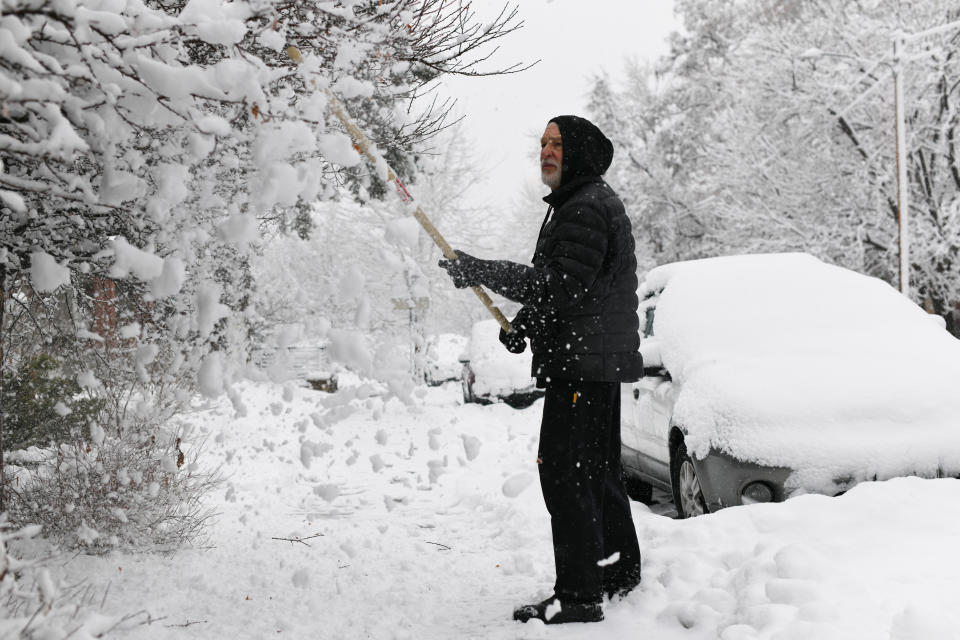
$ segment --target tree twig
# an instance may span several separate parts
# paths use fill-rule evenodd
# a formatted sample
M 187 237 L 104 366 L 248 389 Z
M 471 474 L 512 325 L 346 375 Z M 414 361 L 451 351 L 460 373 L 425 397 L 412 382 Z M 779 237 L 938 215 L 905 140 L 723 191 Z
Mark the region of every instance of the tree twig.
M 171 628 L 187 628 L 193 625 L 202 624 L 208 623 L 208 620 L 203 620 L 189 621 L 178 624 L 169 624 L 164 627 Z
M 449 546 L 441 543 L 428 541 L 424 541 L 428 544 L 432 544 L 438 547 L 438 551 L 445 551 L 453 549 Z
M 306 546 L 311 546 L 305 541 L 307 540 L 323 536 L 325 534 L 317 533 L 310 536 L 304 537 L 303 538 L 299 537 L 292 538 L 274 537 L 270 538 L 273 540 L 285 541 L 293 543 L 300 543 Z

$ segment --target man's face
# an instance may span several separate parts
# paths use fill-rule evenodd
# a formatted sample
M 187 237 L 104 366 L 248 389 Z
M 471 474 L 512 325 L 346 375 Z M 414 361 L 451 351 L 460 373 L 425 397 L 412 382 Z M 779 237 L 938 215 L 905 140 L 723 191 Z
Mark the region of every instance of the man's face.
M 540 154 L 541 176 L 541 181 L 553 191 L 560 186 L 563 151 L 560 130 L 556 123 L 551 122 L 547 126 L 541 139 L 541 150 Z

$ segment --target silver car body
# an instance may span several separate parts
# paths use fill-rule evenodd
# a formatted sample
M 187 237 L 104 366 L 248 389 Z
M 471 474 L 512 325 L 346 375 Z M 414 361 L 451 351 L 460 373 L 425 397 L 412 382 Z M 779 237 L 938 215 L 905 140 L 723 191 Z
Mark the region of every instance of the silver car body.
M 621 431 L 622 443 L 622 464 L 627 475 L 664 491 L 672 492 L 671 464 L 671 432 L 676 437 L 683 436 L 682 431 L 671 423 L 677 388 L 669 377 L 660 372 L 645 377 L 640 381 L 631 385 L 625 385 L 622 404 L 624 411 L 623 427 Z M 762 466 L 751 462 L 739 460 L 721 451 L 712 448 L 706 457 L 690 459 L 696 471 L 707 510 L 711 512 L 727 507 L 744 504 L 743 491 L 750 483 L 763 482 L 770 487 L 773 501 L 781 501 L 788 497 L 784 485 L 790 473 L 789 469 Z

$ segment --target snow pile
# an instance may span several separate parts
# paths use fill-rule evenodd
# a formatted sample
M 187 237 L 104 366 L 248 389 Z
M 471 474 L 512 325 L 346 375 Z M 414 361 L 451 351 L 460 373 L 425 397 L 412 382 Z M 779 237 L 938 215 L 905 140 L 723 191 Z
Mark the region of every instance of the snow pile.
M 531 374 L 532 366 L 532 354 L 529 347 L 521 354 L 511 354 L 499 341 L 500 326 L 495 319 L 479 321 L 473 325 L 468 352 L 471 367 L 476 377 L 474 391 L 478 396 L 495 395 L 503 395 L 518 391 L 530 390 L 534 388 L 534 381 Z
M 960 480 L 901 478 L 885 482 L 860 484 L 839 499 L 809 494 L 783 503 L 730 508 L 708 516 L 680 521 L 648 516 L 640 518 L 641 546 L 646 561 L 643 588 L 607 614 L 613 623 L 628 625 L 654 618 L 658 634 L 643 626 L 651 638 L 722 638 L 726 640 L 808 638 L 831 640 L 931 638 L 960 638 L 960 619 L 955 610 L 956 588 L 943 568 L 960 563 L 960 550 L 948 541 L 959 532 L 956 518 L 936 504 L 950 504 L 960 496 Z
M 960 473 L 960 397 L 955 388 L 960 375 L 960 344 L 938 322 L 882 281 L 826 264 L 804 253 L 726 257 L 666 265 L 651 271 L 644 286 L 650 292 L 666 287 L 658 300 L 654 330 L 664 363 L 680 388 L 673 420 L 688 430 L 687 446 L 700 457 L 715 447 L 745 460 L 803 470 L 790 481 L 794 485 L 831 493 L 834 478 L 845 476 L 855 480 L 915 474 Z

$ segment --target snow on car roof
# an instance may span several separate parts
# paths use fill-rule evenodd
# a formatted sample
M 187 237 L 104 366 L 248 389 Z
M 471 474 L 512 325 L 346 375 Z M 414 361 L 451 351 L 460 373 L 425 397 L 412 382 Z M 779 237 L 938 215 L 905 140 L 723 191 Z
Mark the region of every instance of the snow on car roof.
M 827 264 L 807 254 L 770 254 L 715 258 L 664 265 L 650 271 L 640 293 L 662 291 L 657 302 L 654 329 L 663 362 L 680 388 L 673 420 L 687 431 L 687 447 L 699 458 L 715 447 L 746 460 L 798 470 L 798 483 L 828 492 L 833 479 L 845 475 L 857 479 L 915 474 L 935 475 L 939 469 L 960 472 L 960 342 L 945 330 L 939 318 L 929 315 L 883 281 Z

